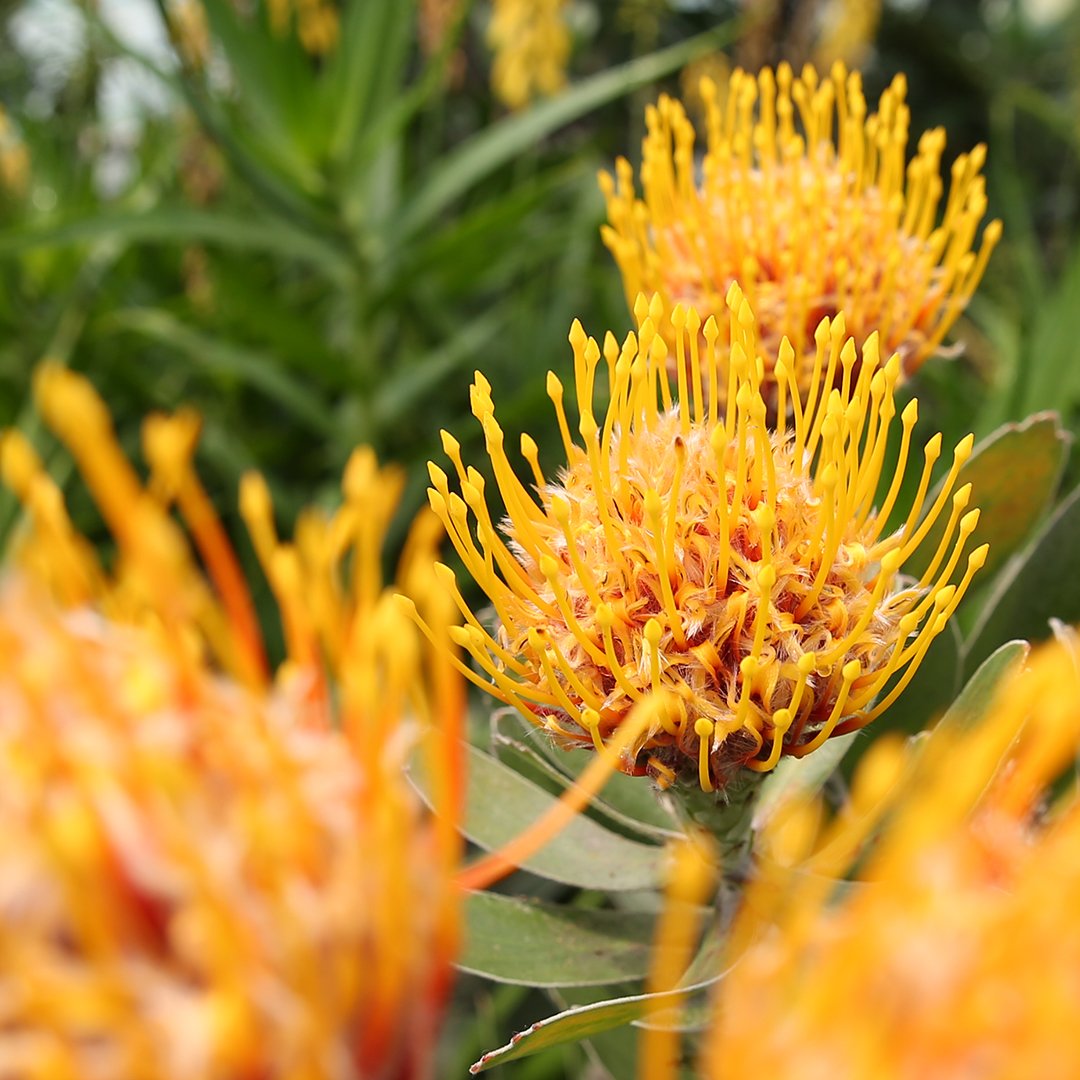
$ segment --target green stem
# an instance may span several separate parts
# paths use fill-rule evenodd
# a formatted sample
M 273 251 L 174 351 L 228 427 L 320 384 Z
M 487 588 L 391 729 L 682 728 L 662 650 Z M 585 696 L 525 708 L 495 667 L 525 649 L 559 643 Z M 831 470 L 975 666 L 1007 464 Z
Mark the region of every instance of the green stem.
M 758 795 L 761 789 L 761 775 L 750 770 L 743 770 L 720 792 L 708 793 L 689 783 L 670 789 L 668 793 L 679 816 L 685 825 L 704 829 L 717 842 L 725 879 L 737 878 L 746 867 L 751 847 L 751 826 Z

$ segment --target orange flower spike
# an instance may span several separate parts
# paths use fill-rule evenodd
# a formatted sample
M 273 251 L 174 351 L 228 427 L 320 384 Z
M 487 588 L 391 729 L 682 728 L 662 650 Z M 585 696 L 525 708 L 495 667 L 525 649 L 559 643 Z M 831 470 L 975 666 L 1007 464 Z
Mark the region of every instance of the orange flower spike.
M 649 994 L 669 993 L 676 990 L 692 959 L 702 915 L 717 878 L 716 856 L 705 836 L 694 834 L 673 844 L 669 853 L 670 865 L 666 893 L 666 902 L 657 925 L 652 963 L 647 986 Z M 657 1080 L 676 1068 L 679 1058 L 680 1031 L 675 1027 L 662 1023 L 646 1026 L 640 1039 L 638 1055 L 638 1076 L 643 1080 Z M 677 1010 L 684 1004 L 680 996 L 665 999 L 663 1010 Z
M 491 84 L 495 94 L 509 109 L 522 109 L 537 97 L 555 94 L 566 84 L 566 70 L 571 48 L 571 37 L 567 19 L 567 0 L 494 0 L 486 39 L 493 53 Z
M 331 1077 L 345 1070 L 358 1075 L 428 1075 L 456 946 L 457 886 L 438 850 L 437 825 L 423 812 L 403 773 L 409 745 L 407 716 L 381 714 L 390 731 L 377 753 L 358 747 L 319 713 L 304 723 L 305 700 L 290 680 L 253 690 L 205 667 L 192 678 L 189 658 L 158 633 L 106 621 L 87 607 L 65 615 L 34 586 L 8 577 L 0 583 L 0 693 L 5 705 L 0 741 L 0 872 L 10 904 L 0 928 L 0 993 L 8 1002 L 0 1054 L 21 1076 L 171 1078 Z M 385 685 L 424 682 L 421 667 L 402 670 L 399 647 L 416 633 L 402 618 L 383 641 L 376 696 Z
M 602 349 L 576 324 L 571 332 L 581 445 L 570 441 L 561 385 L 553 397 L 567 444 L 568 466 L 532 494 L 513 475 L 487 381 L 478 375 L 472 396 L 507 515 L 499 531 L 475 470 L 463 464 L 456 439 L 443 437 L 465 496 L 456 496 L 445 473 L 433 464 L 431 502 L 464 562 L 495 605 L 499 627 L 490 631 L 468 610 L 448 568 L 438 571 L 469 624 L 454 635 L 477 665 L 467 676 L 569 745 L 602 747 L 639 701 L 658 690 L 672 695 L 680 711 L 659 713 L 624 771 L 690 778 L 704 790 L 724 789 L 741 769 L 770 770 L 784 754 L 802 755 L 878 716 L 901 693 L 985 558 L 985 546 L 963 555 L 978 515 L 965 513 L 970 488 L 949 499 L 972 440 L 958 444 L 940 494 L 924 509 L 940 437 L 928 444 L 918 495 L 903 527 L 886 536 L 873 503 L 896 414 L 897 357 L 882 365 L 876 334 L 857 353 L 841 318 L 818 326 L 812 392 L 779 434 L 766 429 L 767 362 L 756 353 L 757 327 L 749 303 L 735 285 L 728 291 L 729 391 L 720 405 L 682 375 L 672 388 L 657 326 L 665 317 L 659 298 L 637 300 L 638 332 Z M 949 506 L 946 540 L 937 542 L 919 587 L 902 588 L 900 574 Z M 607 363 L 610 402 L 604 419 L 593 418 L 592 403 L 599 363 Z M 702 326 L 698 314 L 682 309 L 675 318 L 677 355 L 691 355 L 686 330 Z M 720 349 L 703 350 L 700 388 L 720 384 Z M 789 347 L 775 366 L 793 403 L 800 401 Z M 914 410 L 904 410 L 902 441 L 906 447 Z M 884 700 L 874 700 L 897 672 L 900 681 Z M 885 500 L 891 509 L 900 495 L 897 482 Z
M 1075 640 L 1044 645 L 1024 669 L 1013 670 L 976 724 L 940 727 L 918 743 L 877 742 L 856 772 L 850 801 L 828 825 L 818 804 L 794 801 L 780 807 L 759 833 L 758 863 L 732 930 L 731 967 L 719 989 L 698 1075 L 706 1078 L 759 1073 L 780 1077 L 804 1076 L 809 1065 L 822 1075 L 902 1077 L 974 1074 L 990 1078 L 1029 1075 L 1032 1071 L 1065 1077 L 1080 1071 L 1080 1046 L 1072 1034 L 1080 1014 L 1075 991 L 1080 942 L 1074 913 L 1080 901 L 1080 807 L 1074 778 L 1060 791 L 1060 778 L 1071 774 L 1080 742 L 1080 669 Z M 664 1067 L 651 1076 L 667 1080 L 676 1070 Z
M 20 431 L 12 429 L 0 434 L 0 479 L 15 495 L 28 512 L 30 529 L 13 544 L 13 561 L 28 567 L 63 603 L 76 604 L 85 602 L 100 593 L 102 586 L 100 571 L 93 550 L 75 530 L 67 513 L 62 492 L 46 471 L 34 448 Z
M 732 74 L 725 93 L 707 78 L 702 83 L 707 144 L 699 174 L 693 150 L 696 135 L 681 103 L 665 96 L 648 110 L 638 194 L 630 165 L 620 158 L 614 173 L 599 176 L 609 215 L 602 236 L 620 268 L 630 304 L 641 292 L 661 294 L 670 316 L 657 327 L 673 347 L 678 305 L 695 306 L 702 318 L 727 319 L 724 297 L 732 281 L 738 280 L 758 316 L 756 351 L 772 365 L 785 335 L 794 347 L 794 387 L 806 398 L 814 378 L 814 332 L 822 316 L 843 310 L 851 335 L 860 349 L 874 330 L 880 331 L 882 352 L 900 354 L 903 375 L 909 375 L 935 353 L 973 294 L 1002 230 L 998 220 L 987 224 L 976 253 L 975 235 L 986 210 L 982 145 L 956 159 L 940 224 L 942 129 L 926 132 L 919 140 L 915 156 L 905 167 L 910 119 L 903 77 L 896 77 L 869 118 L 859 75 L 836 63 L 825 80 L 808 65 L 797 78 L 783 63 L 775 72 L 764 68 L 756 79 L 740 69 Z M 775 416 L 780 375 L 767 369 L 765 401 Z M 686 361 L 673 354 L 670 361 L 680 367 Z
M 144 431 L 152 475 L 146 488 L 118 447 L 104 406 L 83 378 L 47 371 L 39 380 L 46 414 L 69 442 L 119 542 L 117 570 L 107 574 L 63 513 L 63 502 L 24 438 L 4 432 L 0 473 L 28 507 L 30 536 L 20 546 L 29 584 L 0 580 L 0 695 L 8 706 L 0 739 L 0 879 L 24 882 L 32 894 L 0 931 L 3 969 L 20 979 L 16 1035 L 27 1048 L 29 1075 L 89 1076 L 88 1054 L 108 1076 L 293 1076 L 329 1077 L 328 1062 L 345 1062 L 360 1075 L 425 1075 L 451 983 L 459 931 L 464 692 L 449 640 L 457 604 L 435 579 L 434 558 L 442 527 L 428 511 L 415 523 L 401 561 L 401 585 L 418 598 L 437 649 L 429 649 L 382 584 L 380 552 L 401 491 L 401 475 L 358 450 L 345 475 L 343 505 L 335 515 L 302 513 L 293 543 L 279 541 L 268 488 L 255 473 L 243 478 L 240 507 L 281 608 L 288 655 L 271 679 L 254 679 L 239 643 L 247 588 L 190 463 L 198 425 L 188 414 L 150 419 Z M 403 774 L 411 748 L 424 743 L 437 814 L 426 814 Z M 176 500 L 216 590 L 204 579 L 168 506 Z M 81 590 L 63 588 L 72 553 L 88 561 Z M 35 879 L 43 860 L 29 849 L 39 837 L 49 848 L 51 880 Z M 68 618 L 46 601 L 41 586 L 81 609 Z M 47 810 L 48 828 L 30 824 L 36 798 Z M 80 410 L 89 417 L 92 439 L 74 422 Z M 54 923 L 41 929 L 39 892 Z M 130 626 L 106 622 L 100 612 L 116 614 Z
M 130 621 L 155 621 L 161 632 L 179 642 L 185 637 L 194 662 L 203 635 L 216 647 L 228 652 L 231 661 L 239 651 L 216 635 L 215 624 L 222 624 L 214 598 L 193 562 L 184 535 L 159 501 L 146 490 L 117 440 L 107 408 L 87 379 L 56 364 L 44 363 L 34 375 L 35 396 L 43 416 L 71 452 L 110 531 L 117 540 L 120 556 L 111 581 L 102 571 L 97 577 L 103 593 L 96 598 L 109 613 Z
M 247 582 L 220 520 L 191 463 L 202 423 L 192 411 L 182 410 L 172 416 L 156 415 L 148 417 L 143 426 L 143 446 L 146 457 L 155 474 L 150 485 L 165 506 L 175 499 L 228 614 L 238 647 L 236 662 L 245 681 L 264 682 L 268 679 L 268 666 L 260 630 Z

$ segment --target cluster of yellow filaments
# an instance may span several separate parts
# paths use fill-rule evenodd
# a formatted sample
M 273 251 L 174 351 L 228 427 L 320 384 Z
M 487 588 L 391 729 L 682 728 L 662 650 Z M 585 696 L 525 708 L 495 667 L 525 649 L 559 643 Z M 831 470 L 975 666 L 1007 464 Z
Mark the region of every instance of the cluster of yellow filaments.
M 856 778 L 850 806 L 826 826 L 817 806 L 794 806 L 769 825 L 758 877 L 750 886 L 735 931 L 737 961 L 721 987 L 701 1075 L 714 1078 L 759 1073 L 770 1076 L 983 1077 L 1080 1075 L 1080 1042 L 1075 1037 L 1080 934 L 1075 914 L 1080 901 L 1080 801 L 1072 772 L 1080 741 L 1080 686 L 1077 650 L 1055 642 L 1035 657 L 1030 670 L 1012 678 L 989 713 L 969 731 L 936 730 L 923 746 L 875 745 Z M 881 830 L 851 889 L 835 887 L 866 854 L 868 838 Z M 1068 785 L 1053 793 L 1063 771 Z
M 872 44 L 882 13 L 882 0 L 829 0 L 821 14 L 821 25 L 814 51 L 817 64 L 827 68 L 838 60 L 849 66 L 858 66 Z
M 0 197 L 8 197 L 21 198 L 26 192 L 29 183 L 30 171 L 30 156 L 25 143 L 15 130 L 4 108 L 0 104 Z
M 566 21 L 566 0 L 494 0 L 487 38 L 493 53 L 491 80 L 495 95 L 510 109 L 522 108 L 538 96 L 554 94 L 564 87 L 571 44 L 570 31 Z
M 719 349 L 719 324 L 679 305 L 667 317 L 675 331 L 677 394 L 671 389 L 660 299 L 636 304 L 638 327 L 621 345 L 609 333 L 602 348 L 576 322 L 571 332 L 581 446 L 572 440 L 558 377 L 547 376 L 568 461 L 556 482 L 543 477 L 534 441 L 523 434 L 520 449 L 535 479 L 535 495 L 514 475 L 486 380 L 478 374 L 471 393 L 507 516 L 500 530 L 488 509 L 481 473 L 463 463 L 456 440 L 444 432 L 443 442 L 459 476 L 460 496 L 442 469 L 432 464 L 430 498 L 466 567 L 492 601 L 499 625 L 490 633 L 467 608 L 445 567 L 439 572 L 452 588 L 468 624 L 454 632 L 486 677 L 471 677 L 568 745 L 604 745 L 636 703 L 655 691 L 670 702 L 622 761 L 627 773 L 651 772 L 662 784 L 691 772 L 706 791 L 724 787 L 740 767 L 769 771 L 784 754 L 805 755 L 834 735 L 861 727 L 888 708 L 903 690 L 985 559 L 986 546 L 976 548 L 957 572 L 979 511 L 967 509 L 971 485 L 952 488 L 973 444 L 970 435 L 956 447 L 948 474 L 927 506 L 931 473 L 941 451 L 940 434 L 927 442 L 917 491 L 899 529 L 884 531 L 897 506 L 917 413 L 915 401 L 903 409 L 898 464 L 879 511 L 874 509 L 888 441 L 895 428 L 894 393 L 900 358 L 882 363 L 873 334 L 859 355 L 840 318 L 819 325 L 812 376 L 802 401 L 794 351 L 785 340 L 775 361 L 781 420 L 775 431 L 767 428 L 761 359 L 750 306 L 735 285 L 728 296 L 730 348 Z M 900 577 L 906 562 L 923 545 L 939 517 L 947 520 L 918 580 Z M 592 406 L 598 376 L 611 391 L 607 414 L 598 421 Z M 783 421 L 790 400 L 795 422 Z
M 19 1076 L 312 1077 L 423 1075 L 428 1068 L 457 946 L 463 684 L 451 665 L 449 643 L 430 650 L 380 579 L 381 546 L 402 480 L 359 449 L 347 467 L 340 510 L 304 513 L 291 543 L 278 539 L 265 483 L 256 475 L 245 477 L 240 506 L 280 608 L 288 658 L 272 670 L 243 572 L 192 464 L 199 424 L 188 413 L 148 418 L 143 432 L 150 477 L 144 484 L 119 446 L 106 408 L 83 377 L 48 365 L 35 380 L 39 408 L 73 455 L 118 546 L 113 567 L 105 568 L 70 521 L 60 492 L 22 435 L 7 431 L 0 442 L 0 472 L 28 510 L 0 596 L 0 996 L 4 1002 L 0 1057 Z M 453 609 L 430 577 L 441 526 L 425 511 L 408 538 L 399 577 L 441 642 Z M 407 756 L 420 743 L 439 815 L 424 812 L 403 772 Z
M 172 0 L 167 9 L 170 32 L 185 63 L 195 68 L 204 68 L 210 55 L 211 40 L 207 16 L 201 0 Z
M 938 221 L 943 185 L 940 174 L 945 135 L 940 128 L 922 134 L 915 157 L 907 163 L 909 116 L 902 75 L 881 96 L 877 112 L 869 116 L 859 76 L 836 64 L 824 80 L 808 65 L 797 79 L 784 64 L 754 76 L 737 69 L 724 92 L 708 78 L 700 86 L 706 113 L 707 147 L 700 163 L 695 156 L 695 131 L 680 102 L 665 96 L 647 111 L 639 199 L 630 162 L 620 158 L 615 175 L 600 175 L 610 222 L 601 232 L 620 269 L 630 303 L 641 292 L 661 294 L 668 313 L 681 303 L 724 322 L 726 290 L 737 280 L 758 316 L 759 353 L 776 358 L 782 336 L 795 348 L 795 380 L 804 396 L 813 372 L 815 330 L 822 317 L 842 312 L 859 347 L 876 331 L 884 354 L 900 353 L 902 374 L 909 374 L 938 349 L 972 295 L 1000 233 L 1000 222 L 988 224 L 976 255 L 975 235 L 986 208 L 982 145 L 954 160 L 947 202 Z M 658 329 L 672 345 L 676 330 L 667 319 Z
M 324 56 L 331 52 L 337 44 L 340 30 L 340 18 L 338 10 L 333 0 L 267 0 L 271 29 L 279 36 L 286 34 L 291 21 L 295 18 L 297 36 L 304 50 L 314 56 Z

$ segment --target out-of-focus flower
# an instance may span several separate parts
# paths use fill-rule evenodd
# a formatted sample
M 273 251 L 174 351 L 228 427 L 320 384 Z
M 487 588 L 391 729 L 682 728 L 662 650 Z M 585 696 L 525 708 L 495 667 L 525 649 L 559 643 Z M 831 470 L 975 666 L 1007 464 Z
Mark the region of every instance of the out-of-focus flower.
M 281 37 L 288 32 L 291 21 L 295 18 L 297 35 L 303 48 L 312 56 L 324 56 L 331 52 L 337 44 L 340 30 L 340 19 L 338 10 L 332 0 L 266 0 L 272 30 Z
M 725 89 L 704 79 L 701 90 L 706 106 L 707 148 L 697 161 L 694 129 L 680 102 L 665 96 L 647 111 L 641 170 L 642 196 L 636 194 L 632 166 L 620 158 L 615 176 L 600 174 L 610 222 L 601 232 L 620 269 L 630 303 L 641 291 L 660 293 L 670 314 L 680 302 L 725 322 L 724 297 L 734 280 L 743 288 L 758 317 L 758 352 L 772 360 L 784 335 L 795 348 L 799 391 L 805 397 L 813 370 L 814 332 L 822 317 L 844 311 L 848 330 L 860 347 L 876 330 L 884 354 L 900 353 L 903 374 L 909 374 L 937 350 L 972 295 L 1002 228 L 996 220 L 986 227 L 976 254 L 975 235 L 986 208 L 982 145 L 954 161 L 948 200 L 938 221 L 943 185 L 940 173 L 946 134 L 939 128 L 922 134 L 914 160 L 906 161 L 909 121 L 904 79 L 899 75 L 881 97 L 877 112 L 869 117 L 859 75 L 837 64 L 823 81 L 809 65 L 797 79 L 784 63 L 775 72 L 766 67 L 757 78 L 736 70 Z M 675 328 L 665 319 L 659 330 L 672 346 Z
M 872 43 L 881 17 L 882 0 L 744 0 L 740 0 L 744 29 L 735 47 L 735 58 L 741 66 L 752 69 L 782 60 L 798 66 L 810 60 L 825 69 L 838 60 L 852 67 L 860 67 Z
M 564 86 L 571 45 L 570 31 L 565 18 L 566 0 L 493 0 L 492 13 L 487 36 L 493 55 L 491 81 L 495 95 L 511 109 L 522 108 L 537 96 L 554 94 Z
M 1054 643 L 1037 654 L 1029 670 L 1010 680 L 987 715 L 972 730 L 938 730 L 921 747 L 875 746 L 855 779 L 851 803 L 825 827 L 818 807 L 802 804 L 775 818 L 765 839 L 774 856 L 762 862 L 735 927 L 735 964 L 722 982 L 700 1075 L 723 1076 L 934 1078 L 1072 1077 L 1080 1074 L 1080 987 L 1080 923 L 1080 810 L 1074 775 L 1055 799 L 1052 788 L 1062 772 L 1071 772 L 1080 743 L 1080 686 L 1075 649 Z M 855 884 L 836 885 L 859 862 Z M 885 825 L 871 847 L 866 840 L 885 817 Z
M 171 33 L 185 63 L 197 69 L 204 67 L 210 54 L 210 35 L 205 8 L 200 0 L 174 0 L 167 8 Z
M 266 484 L 254 473 L 244 479 L 240 505 L 281 612 L 287 660 L 271 672 L 244 575 L 192 464 L 199 422 L 189 413 L 149 418 L 143 444 L 152 474 L 144 485 L 117 443 L 106 408 L 84 378 L 48 365 L 35 380 L 40 409 L 71 451 L 117 544 L 115 564 L 107 569 L 71 524 L 62 496 L 24 438 L 9 431 L 0 443 L 0 471 L 29 511 L 0 595 L 0 1070 L 20 1076 L 87 1078 L 148 1075 L 191 1078 L 425 1076 L 458 942 L 462 685 L 444 646 L 430 650 L 380 579 L 381 546 L 402 479 L 359 449 L 345 470 L 342 507 L 334 514 L 306 511 L 290 544 L 278 539 Z M 399 568 L 399 586 L 419 604 L 431 633 L 444 638 L 453 609 L 432 574 L 440 524 L 426 511 L 413 527 Z M 427 757 L 437 815 L 426 814 L 404 776 L 405 760 L 416 745 Z
M 664 906 L 657 924 L 647 990 L 650 995 L 665 994 L 659 1009 L 652 1010 L 677 1017 L 685 999 L 676 991 L 692 959 L 702 915 L 717 875 L 716 852 L 705 836 L 692 833 L 671 845 L 669 871 Z M 679 1057 L 678 1046 L 681 1036 L 678 1026 L 660 1022 L 646 1026 L 641 1036 L 638 1054 L 638 1073 L 644 1080 L 659 1080 Z
M 20 199 L 26 192 L 29 183 L 30 171 L 30 158 L 28 149 L 15 130 L 2 106 L 0 106 L 0 194 L 9 194 Z
M 819 14 L 820 27 L 814 52 L 816 65 L 827 70 L 834 62 L 839 61 L 849 66 L 858 67 L 874 38 L 881 16 L 882 0 L 830 0 Z
M 429 58 L 434 57 L 446 46 L 448 36 L 454 29 L 456 23 L 461 19 L 464 6 L 463 0 L 420 0 L 418 12 L 418 36 L 422 53 Z M 451 86 L 459 86 L 464 76 L 467 62 L 464 50 L 458 46 L 447 60 L 446 79 Z
M 786 341 L 773 359 L 782 418 L 792 400 L 795 423 L 768 430 L 756 326 L 749 305 L 733 285 L 729 297 L 730 348 L 719 348 L 720 324 L 680 305 L 666 315 L 659 298 L 635 305 L 639 328 L 620 345 L 610 333 L 601 346 L 575 322 L 572 332 L 580 446 L 572 440 L 561 381 L 551 372 L 547 381 L 565 446 L 566 464 L 555 481 L 542 475 L 534 440 L 523 434 L 520 448 L 536 487 L 533 495 L 513 472 L 487 382 L 478 372 L 471 393 L 506 513 L 501 529 L 487 501 L 482 474 L 464 464 L 455 438 L 442 434 L 461 488 L 457 494 L 443 470 L 432 463 L 430 499 L 464 563 L 492 602 L 499 624 L 491 633 L 468 608 L 446 567 L 439 569 L 468 623 L 453 633 L 484 674 L 470 677 L 567 745 L 604 745 L 619 729 L 634 704 L 661 690 L 674 702 L 637 739 L 621 768 L 632 773 L 650 772 L 663 783 L 693 775 L 705 790 L 722 789 L 743 769 L 771 770 L 783 754 L 805 755 L 833 735 L 859 728 L 884 711 L 902 692 L 986 557 L 986 546 L 975 549 L 957 571 L 979 512 L 966 510 L 971 485 L 951 491 L 973 444 L 970 435 L 957 446 L 948 475 L 932 505 L 925 505 L 932 471 L 942 448 L 938 434 L 926 444 L 918 489 L 899 530 L 883 534 L 897 504 L 917 412 L 914 401 L 903 409 L 898 466 L 880 510 L 873 505 L 896 415 L 893 394 L 901 365 L 897 356 L 882 365 L 876 336 L 868 338 L 860 358 L 839 317 L 818 326 L 811 374 L 802 384 L 800 362 Z M 943 514 L 948 522 L 917 582 L 898 576 Z M 666 324 L 674 328 L 677 392 L 669 385 L 667 347 L 657 328 Z M 596 380 L 610 389 L 610 405 L 599 421 L 592 412 Z M 875 703 L 895 674 L 899 680 Z

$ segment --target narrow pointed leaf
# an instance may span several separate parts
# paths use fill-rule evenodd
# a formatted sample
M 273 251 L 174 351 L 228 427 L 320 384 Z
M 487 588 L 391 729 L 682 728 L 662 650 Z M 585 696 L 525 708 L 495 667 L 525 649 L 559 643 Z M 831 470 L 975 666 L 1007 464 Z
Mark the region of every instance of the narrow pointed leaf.
M 540 987 L 590 986 L 644 978 L 649 967 L 653 917 L 638 912 L 586 909 L 485 892 L 470 893 L 465 903 L 466 945 L 456 966 L 466 971 L 501 982 Z
M 175 242 L 181 244 L 204 242 L 240 250 L 259 251 L 315 263 L 327 272 L 342 278 L 351 272 L 342 250 L 307 232 L 278 221 L 272 223 L 228 216 L 220 211 L 209 212 L 191 208 L 162 206 L 144 211 L 120 210 L 96 213 L 90 217 L 59 217 L 48 222 L 0 232 L 0 255 L 14 255 L 37 248 L 62 247 L 86 242 L 111 241 L 122 244 Z
M 656 846 L 638 843 L 614 833 L 588 817 L 578 816 L 547 844 L 523 863 L 522 868 L 544 878 L 580 887 L 604 890 L 629 890 L 658 887 L 662 882 L 664 855 Z M 554 796 L 474 746 L 467 747 L 469 790 L 462 830 L 469 840 L 488 851 L 503 846 L 539 818 L 556 801 Z M 413 767 L 413 778 L 423 795 L 428 788 L 419 761 Z
M 442 167 L 434 171 L 408 204 L 393 230 L 400 241 L 423 230 L 449 205 L 485 176 L 528 150 L 553 132 L 602 105 L 668 74 L 695 58 L 721 46 L 734 35 L 735 22 L 730 22 L 698 36 L 588 78 L 561 94 L 520 113 L 507 117 L 473 138 L 447 157 Z
M 976 543 L 990 543 L 989 556 L 977 580 L 986 582 L 1023 543 L 1051 504 L 1060 482 L 1067 455 L 1069 439 L 1054 413 L 1039 413 L 1018 424 L 1006 424 L 981 442 L 961 469 L 955 484 L 956 490 L 969 481 L 973 485 L 969 508 L 979 507 L 981 514 L 972 547 Z M 947 504 L 925 540 L 905 564 L 905 572 L 919 576 L 930 562 L 946 527 L 951 506 Z M 925 503 L 931 507 L 940 489 L 940 482 Z
M 872 725 L 872 733 L 887 730 L 913 734 L 924 730 L 934 722 L 954 700 L 961 687 L 961 667 L 962 639 L 954 618 L 934 640 L 913 678 L 901 695 Z M 845 761 L 845 770 L 869 743 L 865 735 L 861 743 Z M 886 695 L 895 680 L 881 692 Z
M 823 746 L 803 758 L 786 757 L 781 760 L 773 771 L 763 779 L 754 810 L 753 829 L 758 830 L 764 827 L 783 803 L 793 798 L 812 799 L 820 790 L 851 747 L 859 733 L 853 732 L 828 740 Z
M 1080 621 L 1080 487 L 1066 498 L 1025 549 L 1015 557 L 999 576 L 965 647 L 964 669 L 972 673 L 1001 643 L 1021 637 L 1034 642 L 1050 637 L 1052 630 L 1050 620 L 1055 618 L 1071 624 Z
M 665 842 L 682 834 L 680 826 L 653 782 L 643 777 L 632 777 L 616 772 L 608 780 L 592 804 L 603 815 L 656 841 Z M 504 747 L 528 761 L 530 766 L 558 783 L 558 789 L 562 790 L 590 764 L 594 755 L 588 749 L 566 750 L 555 745 L 546 733 L 530 725 L 515 712 L 500 709 L 493 719 L 493 738 Z
M 294 377 L 271 355 L 204 334 L 192 329 L 168 312 L 156 309 L 127 309 L 113 314 L 103 321 L 104 328 L 136 333 L 159 342 L 183 356 L 202 370 L 240 380 L 262 393 L 309 430 L 324 435 L 331 422 L 331 412 L 324 402 L 300 380 Z
M 615 772 L 585 811 L 606 825 L 619 831 L 628 830 L 639 838 L 659 844 L 679 836 L 674 818 L 666 815 L 655 801 L 655 793 L 649 790 L 653 786 L 643 778 L 633 778 Z M 493 745 L 498 759 L 527 776 L 540 786 L 557 794 L 567 789 L 579 771 L 576 767 L 579 758 L 590 760 L 586 752 L 567 751 L 564 756 L 574 757 L 575 769 L 570 771 L 561 770 L 541 746 L 547 737 L 536 729 L 528 730 L 515 713 L 507 717 L 504 710 L 499 711 L 504 714 L 493 717 L 492 735 Z M 654 824 L 649 819 L 649 801 L 636 802 L 638 791 L 654 804 L 665 825 Z M 624 798 L 627 788 L 618 783 L 623 780 L 628 781 L 634 796 L 629 802 Z M 562 757 L 564 752 L 555 750 Z
M 950 728 L 965 729 L 974 726 L 987 712 L 1003 680 L 1020 668 L 1030 651 L 1030 645 L 1024 640 L 1014 640 L 1003 644 L 984 661 L 967 682 L 963 690 L 944 715 L 937 726 L 939 730 Z
M 619 997 L 584 1005 L 575 1006 L 537 1022 L 515 1036 L 504 1046 L 484 1054 L 469 1070 L 473 1075 L 555 1046 L 576 1042 L 633 1022 L 656 1010 L 685 1002 L 687 995 L 706 990 L 724 977 L 722 972 L 710 978 L 679 990 L 655 994 L 643 994 Z

